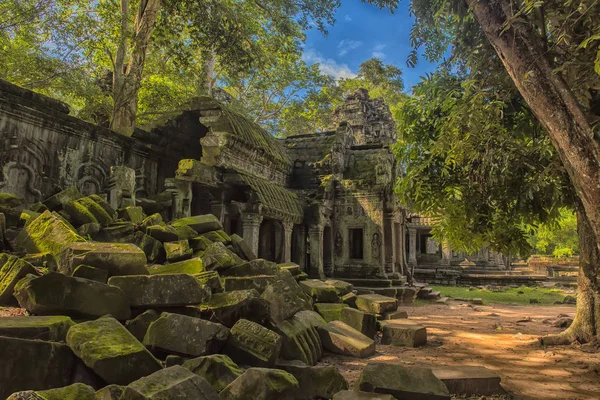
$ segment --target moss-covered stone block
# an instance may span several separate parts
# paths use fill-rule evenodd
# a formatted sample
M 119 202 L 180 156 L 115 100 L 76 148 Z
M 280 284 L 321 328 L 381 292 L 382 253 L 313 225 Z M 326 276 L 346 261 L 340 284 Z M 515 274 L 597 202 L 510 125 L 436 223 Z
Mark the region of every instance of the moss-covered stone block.
M 288 360 L 299 360 L 308 365 L 314 365 L 321 359 L 323 352 L 322 344 L 316 328 L 326 324 L 322 317 L 317 313 L 313 311 L 300 311 L 290 318 L 276 325 L 275 330 L 282 336 L 282 349 L 280 354 L 281 358 Z
M 299 384 L 296 378 L 288 372 L 279 369 L 259 368 L 249 368 L 240 376 L 220 392 L 221 400 L 246 400 L 250 399 L 261 400 L 294 400 L 299 389 Z
M 333 321 L 317 328 L 324 348 L 332 353 L 362 358 L 367 357 L 375 353 L 375 343 L 373 339 L 366 336 L 357 330 L 341 321 Z
M 154 310 L 147 310 L 133 319 L 126 321 L 125 328 L 131 333 L 141 342 L 143 342 L 145 336 L 149 326 L 153 322 L 159 318 L 159 313 Z
M 336 289 L 337 293 L 340 297 L 352 292 L 353 288 L 352 284 L 344 281 L 332 279 L 328 279 L 323 282 L 326 284 L 332 286 Z
M 119 400 L 122 394 L 125 389 L 125 386 L 112 384 L 104 387 L 96 391 L 95 400 Z
M 72 186 L 60 192 L 59 192 L 48 198 L 42 203 L 51 211 L 57 211 L 62 209 L 64 205 L 71 202 L 84 197 L 79 191 L 76 186 Z
M 209 287 L 213 294 L 220 293 L 224 291 L 223 285 L 221 281 L 220 275 L 215 271 L 205 271 L 199 273 L 193 274 L 200 282 Z
M 24 260 L 14 256 L 4 253 L 0 253 L 0 305 L 17 305 L 17 300 L 13 295 L 14 289 L 17 283 L 28 274 L 39 275 L 35 268 L 31 264 Z
M 207 239 L 212 242 L 220 242 L 224 244 L 225 245 L 227 245 L 231 243 L 231 239 L 228 234 L 224 231 L 223 230 L 220 230 L 216 231 L 210 231 L 202 234 L 201 236 L 205 237 Z
M 189 239 L 189 244 L 191 248 L 192 248 L 194 252 L 200 252 L 198 251 L 204 252 L 212 243 L 213 242 L 203 236 L 196 236 L 196 237 Z
M 30 274 L 18 282 L 15 288 L 14 294 L 21 306 L 31 313 L 39 315 L 66 315 L 74 317 L 97 317 L 109 314 L 120 320 L 130 319 L 130 309 L 123 291 L 118 288 L 95 281 L 67 276 L 59 273 L 50 272 L 42 276 L 38 277 Z
M 114 318 L 106 316 L 93 321 L 86 322 L 75 325 L 69 330 L 66 340 L 68 345 L 83 362 L 105 381 L 110 384 L 126 385 L 135 380 L 148 375 L 162 368 L 160 362 L 122 325 Z
M 142 208 L 137 206 L 130 206 L 122 209 L 118 210 L 118 217 L 125 220 L 129 221 L 135 224 L 141 224 L 145 218 L 145 215 Z
M 201 258 L 194 258 L 192 259 L 171 263 L 164 265 L 155 265 L 147 269 L 151 275 L 160 274 L 187 274 L 194 275 L 199 274 L 206 271 Z
M 147 228 L 147 227 L 157 225 L 165 225 L 165 223 L 162 217 L 159 213 L 155 213 L 151 215 L 150 215 L 144 219 L 140 225 Z
M 245 242 L 243 238 L 236 234 L 230 236 L 233 249 L 234 252 L 243 259 L 251 261 L 257 258 L 256 254 L 252 250 L 249 245 Z
M 144 345 L 148 346 L 152 351 L 156 351 L 160 353 L 173 353 L 186 356 L 196 357 L 220 352 L 224 345 L 229 335 L 229 329 L 220 324 L 188 316 L 163 312 L 160 317 L 150 324 L 143 341 Z
M 26 391 L 13 394 L 6 400 L 96 400 L 95 392 L 92 387 L 81 383 L 75 383 L 75 384 L 65 387 L 39 391 Z
M 192 228 L 190 226 L 184 225 L 181 225 L 173 227 L 177 233 L 178 235 L 178 240 L 188 240 L 193 238 L 198 237 L 198 233 Z
M 255 260 L 246 262 L 240 265 L 234 266 L 224 271 L 223 271 L 221 275 L 226 277 L 230 276 L 243 277 L 251 276 L 268 275 L 276 275 L 280 272 L 280 268 L 278 267 L 276 263 L 262 259 L 255 259 Z
M 102 269 L 89 266 L 85 265 L 78 265 L 74 270 L 72 276 L 74 277 L 92 280 L 103 283 L 107 283 L 108 277 L 108 271 Z
M 337 291 L 334 287 L 323 282 L 319 280 L 314 279 L 310 279 L 299 282 L 300 287 L 304 290 L 305 293 L 312 297 L 315 302 L 328 303 L 335 303 L 339 301 Z
M 385 345 L 399 346 L 416 347 L 425 345 L 427 341 L 427 332 L 425 327 L 417 322 L 406 319 L 392 319 L 394 320 L 381 321 L 380 324 L 382 332 L 382 338 L 381 343 Z
M 66 246 L 61 252 L 58 257 L 59 271 L 68 274 L 72 274 L 75 268 L 80 265 L 86 265 L 105 270 L 112 276 L 133 275 L 143 275 L 148 274 L 145 265 L 147 261 L 145 253 L 139 248 L 132 244 L 124 243 L 81 242 L 83 243 L 72 243 Z
M 188 240 L 180 240 L 182 241 L 168 242 L 163 243 L 165 249 L 167 261 L 171 262 L 175 262 L 191 258 L 193 253 L 193 250 L 189 246 Z
M 134 236 L 133 243 L 138 247 L 146 254 L 147 260 L 150 263 L 163 263 L 166 259 L 166 254 L 163 246 L 161 242 L 147 235 L 140 231 L 137 231 Z
M 169 225 L 153 225 L 146 228 L 146 234 L 152 237 L 161 242 L 170 242 L 179 240 L 179 235 L 176 229 Z
M 44 268 L 50 271 L 57 271 L 57 262 L 55 257 L 50 253 L 41 253 L 27 254 L 21 258 L 37 268 Z
M 287 282 L 280 279 L 267 286 L 260 297 L 269 303 L 269 311 L 271 319 L 277 324 L 291 317 L 299 311 L 312 309 L 310 299 L 306 297 L 295 281 Z
M 282 360 L 277 363 L 276 368 L 286 371 L 293 375 L 299 381 L 299 391 L 301 394 L 297 398 L 310 399 L 331 399 L 337 392 L 348 389 L 348 384 L 346 380 L 335 366 L 309 366 L 299 361 L 286 361 Z
M 341 315 L 341 321 L 347 324 L 363 334 L 364 335 L 370 338 L 374 338 L 377 332 L 377 321 L 375 316 L 373 313 L 369 313 L 359 310 L 348 307 L 342 310 Z
M 210 385 L 218 392 L 222 391 L 223 389 L 241 375 L 244 371 L 228 356 L 221 354 L 215 354 L 187 360 L 183 363 L 183 367 L 200 376 L 207 380 Z
M 179 306 L 199 304 L 209 299 L 211 294 L 209 289 L 191 275 L 185 274 L 159 274 L 144 276 L 140 275 L 136 276 L 125 276 L 111 277 L 107 283 L 120 289 L 124 292 L 128 302 L 133 307 L 143 307 Z
M 205 266 L 207 270 L 213 270 L 222 271 L 227 269 L 236 265 L 237 261 L 233 254 L 230 250 L 226 248 L 224 244 L 220 242 L 211 243 L 204 252 L 201 257 Z
M 102 227 L 99 223 L 87 223 L 80 226 L 76 229 L 77 234 L 85 238 L 95 236 L 101 231 Z
M 240 319 L 247 319 L 259 323 L 263 323 L 268 319 L 269 313 L 269 306 L 267 302 L 259 298 L 259 293 L 255 290 L 240 290 L 228 292 L 213 294 L 209 300 L 200 305 L 201 314 L 203 318 L 220 323 L 230 328 Z
M 120 400 L 157 400 L 178 399 L 221 400 L 214 388 L 203 378 L 180 366 L 173 366 L 156 372 L 146 377 L 141 378 L 127 386 L 121 395 Z
M 329 322 L 338 320 L 342 320 L 342 310 L 348 307 L 348 305 L 343 303 L 314 303 L 314 309 L 324 318 L 326 322 Z
M 75 324 L 72 319 L 66 316 L 32 316 L 26 317 L 20 316 L 18 317 L 4 317 L 0 318 L 0 336 L 14 337 L 18 338 L 44 340 L 58 342 L 64 341 L 69 328 Z
M 347 294 L 341 297 L 342 302 L 355 309 L 357 308 L 356 303 L 357 296 L 355 293 L 351 292 L 352 293 L 347 293 Z
M 356 300 L 356 304 L 359 310 L 372 313 L 381 314 L 388 312 L 396 311 L 397 307 L 397 300 L 394 298 L 384 296 L 377 294 L 368 294 L 364 295 L 359 295 Z
M 56 214 L 46 211 L 22 229 L 16 239 L 17 248 L 28 253 L 38 253 L 47 252 L 57 256 L 68 244 L 76 242 L 84 242 L 84 239 L 80 236 L 61 218 Z
M 100 223 L 89 209 L 76 200 L 68 203 L 63 206 L 63 211 L 67 213 L 69 221 L 76 227 L 86 224 L 95 223 Z
M 224 353 L 231 357 L 237 364 L 263 367 L 272 367 L 279 356 L 281 348 L 282 340 L 280 335 L 252 321 L 241 319 L 235 324 L 231 330 L 229 338 L 225 347 Z
M 217 217 L 211 214 L 207 214 L 205 215 L 200 215 L 189 217 L 179 219 L 172 222 L 171 225 L 176 226 L 186 225 L 190 227 L 196 231 L 200 235 L 209 231 L 222 230 L 223 228 L 220 222 Z
M 249 290 L 253 289 L 257 291 L 262 294 L 270 284 L 274 283 L 278 280 L 278 276 L 274 275 L 262 275 L 260 276 L 227 277 L 223 278 L 226 291 Z
M 22 210 L 20 214 L 19 219 L 22 224 L 26 226 L 27 225 L 36 218 L 42 214 L 31 210 Z
M 92 239 L 96 241 L 114 243 L 122 243 L 131 242 L 136 232 L 136 225 L 130 222 L 126 221 L 118 221 L 104 227 L 97 233 L 92 235 Z

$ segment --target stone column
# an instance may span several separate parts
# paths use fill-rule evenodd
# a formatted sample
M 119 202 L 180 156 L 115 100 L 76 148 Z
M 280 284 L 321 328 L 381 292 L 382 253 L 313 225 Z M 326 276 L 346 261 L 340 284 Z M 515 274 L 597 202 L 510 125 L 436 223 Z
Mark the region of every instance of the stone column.
M 416 228 L 412 227 L 408 227 L 409 239 L 409 259 L 408 261 L 409 265 L 417 266 L 417 260 L 416 256 L 417 248 L 416 242 L 417 236 L 417 232 Z
M 440 262 L 441 265 L 450 265 L 450 258 L 451 260 L 452 251 L 448 243 L 444 240 L 442 243 L 442 258 Z
M 135 196 L 136 173 L 134 169 L 123 166 L 114 166 L 110 168 L 109 189 L 109 202 L 112 208 L 117 209 L 136 205 Z
M 294 225 L 293 222 L 283 221 L 282 223 L 284 231 L 284 247 L 283 251 L 284 257 L 284 262 L 291 262 L 292 235 Z
M 243 232 L 243 238 L 250 247 L 254 254 L 258 254 L 259 244 L 259 239 L 260 227 L 263 219 L 262 215 L 251 213 L 247 213 L 242 215 Z
M 395 272 L 396 248 L 396 244 L 394 224 L 394 215 L 385 213 L 384 218 L 384 236 L 383 240 L 384 244 L 385 266 L 385 273 L 391 273 Z
M 309 231 L 311 272 L 311 275 L 317 275 L 321 279 L 325 278 L 323 262 L 323 245 L 324 227 L 320 225 L 314 225 L 309 227 Z
M 304 225 L 297 225 L 295 229 L 296 229 L 296 241 L 297 255 L 298 255 L 297 262 L 303 272 L 306 268 L 306 229 Z

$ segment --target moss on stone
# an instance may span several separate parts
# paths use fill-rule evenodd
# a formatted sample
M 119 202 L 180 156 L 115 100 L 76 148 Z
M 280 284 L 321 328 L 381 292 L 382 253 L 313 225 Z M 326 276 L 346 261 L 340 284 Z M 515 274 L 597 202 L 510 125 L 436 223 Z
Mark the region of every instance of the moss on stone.
M 86 205 L 82 204 L 79 200 L 75 200 L 64 205 L 64 210 L 69 216 L 70 221 L 76 226 L 80 226 L 89 223 L 100 223 L 91 211 L 90 211 Z
M 75 325 L 71 318 L 64 316 L 34 316 L 24 317 L 6 317 L 0 318 L 0 336 L 16 337 L 26 339 L 49 340 L 57 342 L 64 341 L 68 331 L 71 326 Z
M 29 253 L 33 253 L 48 252 L 55 256 L 67 245 L 74 242 L 83 242 L 84 240 L 81 236 L 77 235 L 73 229 L 63 220 L 53 213 L 46 211 L 34 220 L 29 223 L 19 234 L 16 239 L 18 247 Z
M 168 264 L 164 265 L 155 265 L 147 269 L 151 275 L 160 274 L 188 274 L 192 275 L 199 274 L 205 271 L 202 259 L 198 258 L 192 258 L 192 259 Z
M 207 380 L 216 391 L 219 392 L 232 382 L 244 372 L 228 355 L 218 354 L 195 358 L 187 361 L 183 363 L 183 367 L 188 369 L 195 374 L 200 376 Z
M 349 305 L 342 303 L 315 303 L 314 306 L 316 311 L 324 318 L 326 322 L 329 322 L 337 320 L 342 320 L 342 310 Z

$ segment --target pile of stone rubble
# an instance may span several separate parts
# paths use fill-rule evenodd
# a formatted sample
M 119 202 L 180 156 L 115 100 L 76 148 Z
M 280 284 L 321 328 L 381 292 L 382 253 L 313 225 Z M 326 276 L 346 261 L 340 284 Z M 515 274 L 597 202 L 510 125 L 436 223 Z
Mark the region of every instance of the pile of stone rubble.
M 373 356 L 379 334 L 383 345 L 418 346 L 427 343 L 426 329 L 398 310 L 397 299 L 354 290 L 351 284 L 337 280 L 311 280 L 294 264 L 278 264 L 257 258 L 239 235 L 227 235 L 214 215 L 200 215 L 165 223 L 160 214 L 146 216 L 139 206 L 115 210 L 99 195 L 84 196 L 72 187 L 26 209 L 21 199 L 0 193 L 0 301 L 0 306 L 21 306 L 30 316 L 0 317 L 0 399 L 122 399 L 253 399 L 450 399 L 450 393 L 493 392 L 499 389 L 499 378 L 487 370 L 451 371 L 371 362 L 364 368 L 353 391 L 335 367 L 317 365 L 325 351 L 360 358 Z M 473 389 L 474 376 L 485 384 Z

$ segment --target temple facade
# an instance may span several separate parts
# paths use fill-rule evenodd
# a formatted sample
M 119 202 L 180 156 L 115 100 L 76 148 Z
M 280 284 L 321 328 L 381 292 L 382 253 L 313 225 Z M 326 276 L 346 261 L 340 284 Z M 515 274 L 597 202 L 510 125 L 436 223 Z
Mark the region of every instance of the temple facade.
M 329 131 L 277 139 L 261 127 L 212 98 L 200 98 L 164 125 L 149 132 L 138 130 L 129 138 L 72 117 L 64 104 L 0 80 L 0 192 L 16 193 L 32 204 L 70 186 L 77 186 L 82 194 L 104 194 L 114 208 L 137 204 L 148 214 L 160 212 L 167 220 L 211 212 L 218 217 L 229 234 L 236 233 L 244 237 L 259 257 L 281 262 L 295 262 L 313 277 L 374 278 L 400 279 L 415 268 L 459 267 L 465 260 L 483 267 L 502 265 L 502 257 L 484 250 L 471 256 L 454 252 L 431 238 L 432 220 L 412 214 L 398 203 L 392 189 L 401 170 L 389 146 L 396 141 L 396 128 L 389 109 L 381 99 L 371 99 L 365 90 L 356 91 L 334 114 L 335 126 Z

